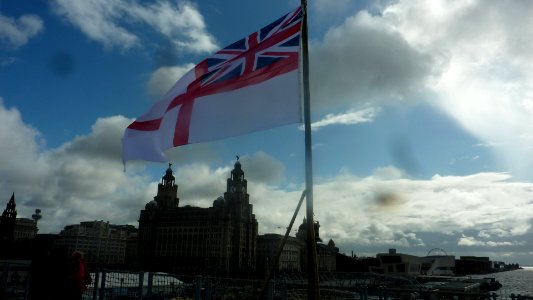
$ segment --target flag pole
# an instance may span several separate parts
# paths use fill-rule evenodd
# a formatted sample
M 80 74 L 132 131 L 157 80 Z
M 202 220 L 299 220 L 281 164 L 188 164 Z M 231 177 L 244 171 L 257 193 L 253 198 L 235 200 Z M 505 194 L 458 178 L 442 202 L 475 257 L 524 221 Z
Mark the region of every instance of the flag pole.
M 306 208 L 307 230 L 307 261 L 308 283 L 308 299 L 320 299 L 320 294 L 317 263 L 317 252 L 315 236 L 313 204 L 313 181 L 312 158 L 312 151 L 310 101 L 309 76 L 308 38 L 307 15 L 307 0 L 301 0 L 301 5 L 303 14 L 302 31 L 302 66 L 303 88 L 304 127 L 305 131 L 305 158 L 306 180 Z

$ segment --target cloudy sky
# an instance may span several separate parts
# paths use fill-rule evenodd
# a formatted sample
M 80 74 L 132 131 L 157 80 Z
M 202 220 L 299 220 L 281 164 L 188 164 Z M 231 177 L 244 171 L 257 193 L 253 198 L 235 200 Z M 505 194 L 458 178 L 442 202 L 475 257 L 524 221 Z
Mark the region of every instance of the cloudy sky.
M 422 255 L 437 247 L 452 255 L 476 255 L 533 266 L 533 104 L 533 1 L 401 1 L 311 0 L 309 4 L 309 17 L 315 206 L 315 214 L 323 241 L 334 240 L 341 251 L 367 257 L 394 247 L 400 252 Z M 253 1 L 177 1 L 94 0 L 0 1 L 0 205 L 1 210 L 14 192 L 19 217 L 30 217 L 37 208 L 41 209 L 40 233 L 58 233 L 65 225 L 94 220 L 136 225 L 140 210 L 155 196 L 158 183 L 167 166 L 159 163 L 131 162 L 124 173 L 121 156 L 121 140 L 125 127 L 146 111 L 185 72 L 202 58 L 267 24 L 298 6 L 297 0 Z M 304 138 L 299 123 L 224 140 L 185 146 L 168 151 L 179 187 L 180 204 L 207 207 L 223 192 L 236 155 L 240 155 L 260 233 L 279 233 L 287 226 L 304 186 Z

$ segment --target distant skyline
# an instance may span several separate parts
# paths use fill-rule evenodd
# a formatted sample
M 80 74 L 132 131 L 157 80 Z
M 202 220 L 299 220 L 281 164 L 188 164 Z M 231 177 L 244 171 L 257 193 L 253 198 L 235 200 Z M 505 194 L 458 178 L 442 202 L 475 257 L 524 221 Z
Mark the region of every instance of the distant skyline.
M 424 255 L 433 248 L 441 248 L 451 255 L 476 255 L 523 265 L 533 265 L 533 98 L 533 36 L 532 3 L 524 1 L 399 1 L 309 0 L 309 20 L 315 192 L 315 216 L 324 242 L 332 238 L 344 253 L 365 256 L 395 248 L 400 252 Z M 291 0 L 263 2 L 236 1 L 166 1 L 103 0 L 79 1 L 0 1 L 0 201 L 2 210 L 14 191 L 19 217 L 30 217 L 38 207 L 42 210 L 40 233 L 58 233 L 65 225 L 94 220 L 136 225 L 140 210 L 153 198 L 168 164 L 131 162 L 124 173 L 121 156 L 121 137 L 126 126 L 151 106 L 185 72 L 204 57 L 294 9 L 300 2 Z M 275 233 L 287 226 L 304 186 L 303 132 L 297 124 L 213 142 L 185 146 L 168 151 L 175 173 L 180 205 L 210 206 L 222 194 L 236 155 L 240 155 L 260 233 Z

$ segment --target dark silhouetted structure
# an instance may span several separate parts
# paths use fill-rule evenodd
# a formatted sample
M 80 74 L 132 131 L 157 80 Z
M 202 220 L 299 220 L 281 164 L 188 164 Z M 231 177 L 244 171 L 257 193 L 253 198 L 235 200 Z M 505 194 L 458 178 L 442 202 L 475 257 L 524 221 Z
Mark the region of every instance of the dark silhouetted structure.
M 257 268 L 258 274 L 263 275 L 272 271 L 273 265 L 283 239 L 283 235 L 269 233 L 271 234 L 258 235 L 257 260 Z M 282 250 L 277 264 L 274 271 L 279 272 L 301 272 L 302 270 L 302 260 L 302 255 L 306 246 L 305 242 L 297 238 L 289 236 Z
M 7 204 L 5 209 L 2 214 L 0 221 L 0 258 L 12 258 L 15 252 L 15 232 L 16 218 L 17 214 L 14 193 L 13 193 L 10 200 Z
M 138 239 L 138 247 L 139 267 L 144 270 L 169 272 L 185 274 L 209 274 L 221 276 L 249 277 L 254 275 L 256 266 L 256 250 L 258 226 L 247 191 L 247 183 L 240 162 L 237 161 L 227 181 L 227 189 L 223 196 L 213 201 L 213 207 L 205 208 L 186 206 L 180 207 L 177 192 L 178 188 L 170 165 L 158 186 L 158 192 L 153 201 L 146 204 L 145 209 L 140 211 Z
M 465 275 L 476 274 L 485 274 L 489 273 L 493 271 L 492 263 L 489 257 L 464 256 L 463 256 L 459 256 L 461 258 L 455 261 L 456 271 L 457 274 Z
M 0 220 L 0 240 L 3 245 L 9 244 L 13 242 L 15 238 L 15 232 L 16 218 L 17 214 L 14 193 L 13 193 L 9 202 L 8 202 Z
M 55 241 L 55 245 L 65 246 L 71 253 L 77 251 L 84 253 L 84 259 L 92 266 L 96 266 L 117 267 L 122 268 L 127 261 L 126 256 L 128 253 L 128 242 L 132 237 L 136 238 L 137 230 L 133 225 L 115 225 L 108 222 L 101 221 L 87 221 L 65 226 Z
M 320 225 L 318 221 L 314 221 L 314 231 L 316 244 L 315 248 L 317 252 L 317 264 L 318 270 L 323 271 L 336 271 L 336 254 L 340 251 L 331 238 L 327 245 L 323 243 L 320 237 L 319 231 Z M 300 225 L 295 237 L 305 242 L 307 241 L 308 220 L 304 217 L 302 224 Z M 303 247 L 302 252 L 303 252 L 302 259 L 302 270 L 306 270 L 305 266 L 307 265 L 307 249 Z

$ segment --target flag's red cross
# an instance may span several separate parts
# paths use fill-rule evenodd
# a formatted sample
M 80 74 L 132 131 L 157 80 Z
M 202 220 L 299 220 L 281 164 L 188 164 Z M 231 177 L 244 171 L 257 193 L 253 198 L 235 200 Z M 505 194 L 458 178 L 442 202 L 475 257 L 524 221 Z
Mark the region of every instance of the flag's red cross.
M 233 57 L 208 71 L 208 59 L 203 61 L 195 67 L 195 80 L 188 85 L 186 92 L 175 97 L 167 107 L 166 112 L 180 105 L 173 141 L 174 146 L 188 144 L 189 138 L 189 130 L 193 106 L 196 99 L 203 96 L 235 90 L 243 87 L 260 83 L 282 74 L 298 69 L 298 58 L 299 52 L 289 51 L 264 51 L 285 41 L 300 32 L 301 22 L 296 22 L 289 27 L 276 33 L 259 43 L 257 31 L 246 37 L 247 49 L 222 49 L 216 53 Z M 146 121 L 135 121 L 127 128 L 142 131 L 154 131 L 159 129 L 163 117 Z M 238 77 L 216 82 L 216 80 L 224 75 L 226 71 L 231 70 L 241 62 L 243 70 Z M 281 58 L 265 67 L 256 70 L 257 59 L 259 55 Z M 296 11 L 288 17 L 280 27 L 281 29 L 292 21 L 301 11 Z M 210 70 L 208 83 L 201 82 Z

